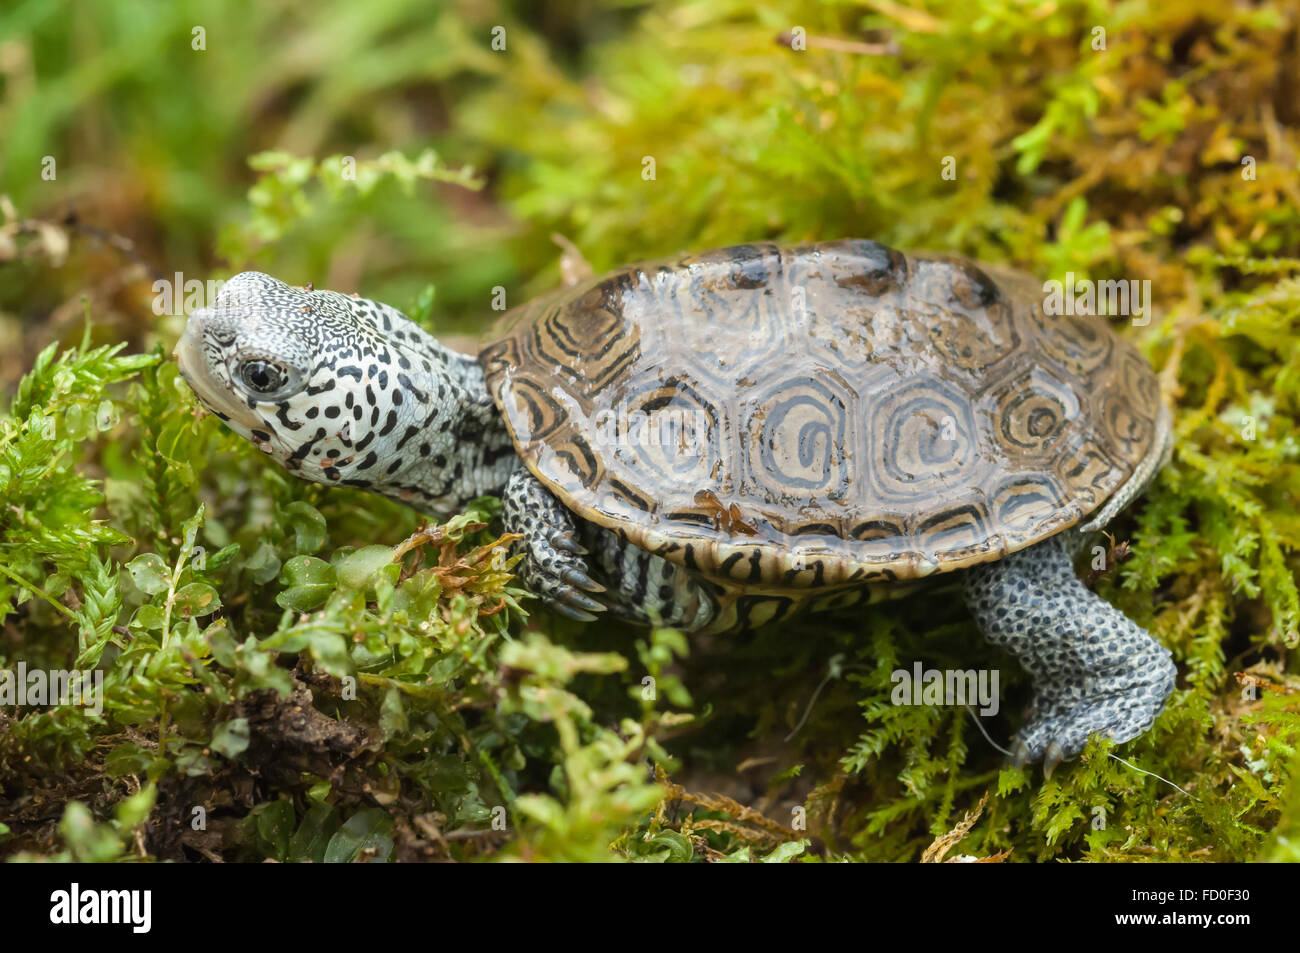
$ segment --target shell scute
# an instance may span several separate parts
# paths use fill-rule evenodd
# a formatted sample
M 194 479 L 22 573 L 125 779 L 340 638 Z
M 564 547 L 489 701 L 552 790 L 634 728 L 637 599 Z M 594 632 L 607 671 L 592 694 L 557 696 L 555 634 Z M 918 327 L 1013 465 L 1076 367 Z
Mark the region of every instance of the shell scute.
M 726 583 L 783 587 L 902 581 L 997 558 L 1068 527 L 1102 505 L 1153 450 L 1161 407 L 1152 368 L 1100 318 L 1045 315 L 1040 284 L 1025 275 L 950 257 L 908 256 L 871 241 L 843 241 L 799 246 L 747 245 L 626 268 L 533 302 L 506 315 L 500 339 L 480 355 L 491 390 L 527 466 L 574 511 L 665 557 Z

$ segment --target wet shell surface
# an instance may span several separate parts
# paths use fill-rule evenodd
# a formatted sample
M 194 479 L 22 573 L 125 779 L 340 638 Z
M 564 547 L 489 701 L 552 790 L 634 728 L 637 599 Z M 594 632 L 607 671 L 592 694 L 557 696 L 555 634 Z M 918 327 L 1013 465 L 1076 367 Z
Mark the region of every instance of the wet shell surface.
M 537 300 L 506 314 L 499 337 L 480 356 L 492 395 L 528 468 L 574 512 L 674 561 L 720 581 L 772 587 L 798 587 L 912 579 L 993 560 L 1057 533 L 1098 508 L 1128 479 L 1154 446 L 1161 404 L 1152 367 L 1100 317 L 1044 314 L 1042 284 L 1028 276 L 956 258 L 907 255 L 866 240 L 788 246 L 746 245 L 627 267 Z

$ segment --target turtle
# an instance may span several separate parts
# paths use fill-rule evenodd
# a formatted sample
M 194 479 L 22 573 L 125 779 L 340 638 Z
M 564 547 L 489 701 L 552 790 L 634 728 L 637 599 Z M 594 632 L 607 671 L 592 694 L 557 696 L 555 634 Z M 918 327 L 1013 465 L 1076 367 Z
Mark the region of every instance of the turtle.
M 1174 688 L 1176 671 L 1169 651 L 1075 576 L 1072 562 L 1090 537 L 1143 492 L 1172 451 L 1172 424 L 1152 367 L 1100 317 L 1047 314 L 1042 284 L 1025 273 L 952 255 L 900 252 L 875 241 L 848 239 L 818 243 L 741 245 L 584 275 L 503 315 L 489 343 L 475 356 L 451 350 L 393 307 L 355 295 L 293 286 L 262 273 L 244 272 L 225 282 L 210 306 L 192 312 L 175 352 L 182 374 L 201 402 L 230 427 L 298 476 L 327 485 L 367 488 L 443 519 L 483 494 L 501 497 L 503 529 L 519 536 L 518 581 L 558 614 L 587 622 L 602 616 L 702 633 L 748 630 L 789 616 L 902 595 L 947 572 L 961 572 L 963 597 L 985 639 L 1015 655 L 1031 677 L 1034 699 L 1011 752 L 1017 765 L 1042 757 L 1048 772 L 1098 733 L 1122 743 L 1147 732 Z

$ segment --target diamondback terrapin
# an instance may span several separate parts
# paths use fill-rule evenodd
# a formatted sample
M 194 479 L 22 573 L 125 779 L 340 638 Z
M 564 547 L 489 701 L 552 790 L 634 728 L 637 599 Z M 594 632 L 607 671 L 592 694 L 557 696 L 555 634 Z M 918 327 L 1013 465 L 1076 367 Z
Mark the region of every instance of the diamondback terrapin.
M 703 632 L 748 627 L 811 608 L 898 593 L 935 574 L 965 569 L 965 599 L 986 638 L 1017 655 L 1034 679 L 1032 714 L 1016 740 L 1017 761 L 1043 756 L 1048 767 L 1080 750 L 1093 731 L 1124 742 L 1148 730 L 1175 685 L 1171 655 L 1136 624 L 1085 588 L 1071 568 L 1085 534 L 1102 527 L 1142 491 L 1170 453 L 1171 426 L 1151 367 L 1100 318 L 1045 315 L 1041 286 L 1025 275 L 950 257 L 904 255 L 872 241 L 747 245 L 630 267 L 565 288 L 507 313 L 496 339 L 476 359 L 451 351 L 389 305 L 244 272 L 227 282 L 211 307 L 193 313 L 176 351 L 185 380 L 218 417 L 294 473 L 319 483 L 366 487 L 443 517 L 483 493 L 502 496 L 505 529 L 522 534 L 521 582 L 558 612 L 588 621 L 601 612 Z

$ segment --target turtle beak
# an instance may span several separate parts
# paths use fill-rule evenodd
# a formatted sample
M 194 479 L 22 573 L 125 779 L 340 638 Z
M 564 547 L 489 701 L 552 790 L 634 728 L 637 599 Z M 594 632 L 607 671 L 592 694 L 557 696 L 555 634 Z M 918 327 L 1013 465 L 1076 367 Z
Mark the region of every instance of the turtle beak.
M 201 335 L 197 330 L 196 322 L 202 313 L 201 309 L 192 313 L 187 319 L 186 325 L 181 337 L 173 348 L 172 357 L 182 364 L 183 372 L 185 359 L 191 359 L 196 349 L 196 339 Z
M 179 365 L 182 376 L 193 388 L 195 379 L 201 372 L 206 372 L 202 355 L 202 329 L 205 312 L 201 309 L 192 313 L 188 319 L 183 333 L 173 349 L 172 355 Z
M 211 409 L 230 415 L 232 400 L 227 388 L 215 377 L 205 358 L 203 344 L 205 323 L 211 316 L 207 309 L 198 309 L 189 316 L 183 333 L 173 350 L 173 356 L 177 361 L 182 377 L 203 403 Z

